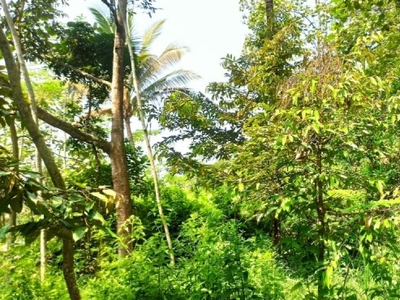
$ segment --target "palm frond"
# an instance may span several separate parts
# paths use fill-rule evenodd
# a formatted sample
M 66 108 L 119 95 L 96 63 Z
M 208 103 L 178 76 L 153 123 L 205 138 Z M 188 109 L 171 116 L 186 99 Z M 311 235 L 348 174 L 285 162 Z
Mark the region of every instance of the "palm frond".
M 174 44 L 171 44 L 167 46 L 167 47 L 160 56 L 159 55 L 158 62 L 159 64 L 162 69 L 168 68 L 173 66 L 180 62 L 183 56 L 183 55 L 187 53 L 188 49 L 187 47 L 178 46 Z
M 147 99 L 151 99 L 154 94 L 161 92 L 167 89 L 184 88 L 190 81 L 200 79 L 200 76 L 195 73 L 191 71 L 185 70 L 176 70 L 172 72 L 147 85 L 142 85 L 142 93 Z
M 151 47 L 156 39 L 160 36 L 162 27 L 164 25 L 165 21 L 166 20 L 160 20 L 152 25 L 151 27 L 146 30 L 142 38 L 142 48 L 141 52 L 148 52 Z
M 180 62 L 183 56 L 186 52 L 188 48 L 182 47 L 178 48 L 174 45 L 169 45 L 159 57 L 153 57 L 149 58 L 145 61 L 143 61 L 143 67 L 141 71 L 140 70 L 142 81 L 147 81 L 153 78 L 157 78 L 165 73 L 169 68 L 174 66 Z
M 134 15 L 133 11 L 129 11 L 127 15 L 127 25 L 129 30 L 129 34 L 131 37 L 136 36 L 137 36 L 137 33 L 135 28 Z
M 95 19 L 95 25 L 96 23 L 99 28 L 98 29 L 100 33 L 113 34 L 114 34 L 115 30 L 115 26 L 107 16 L 102 12 L 98 9 L 91 7 L 89 9 L 94 17 Z

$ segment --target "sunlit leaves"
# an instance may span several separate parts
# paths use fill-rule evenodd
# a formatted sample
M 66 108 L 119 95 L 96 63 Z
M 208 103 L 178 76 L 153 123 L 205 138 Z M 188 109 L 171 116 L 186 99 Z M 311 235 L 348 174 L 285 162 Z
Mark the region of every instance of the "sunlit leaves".
M 287 5 L 278 2 L 278 12 L 283 19 L 277 26 L 273 40 L 266 39 L 265 18 L 262 3 L 253 6 L 246 2 L 251 9 L 248 21 L 251 31 L 241 58 L 227 57 L 223 65 L 229 73 L 229 83 L 211 84 L 211 90 L 220 107 L 235 116 L 229 121 L 240 126 L 245 140 L 235 147 L 235 152 L 228 164 L 229 175 L 224 180 L 238 191 L 243 217 L 249 218 L 249 211 L 254 210 L 253 217 L 259 222 L 269 222 L 272 238 L 282 245 L 286 255 L 297 261 L 302 260 L 301 255 L 319 257 L 326 255 L 316 271 L 321 276 L 318 281 L 328 289 L 334 289 L 333 280 L 345 251 L 336 246 L 342 244 L 350 248 L 357 247 L 355 240 L 374 243 L 388 233 L 357 235 L 358 230 L 363 230 L 365 221 L 363 214 L 385 216 L 391 209 L 396 210 L 397 200 L 386 192 L 389 186 L 398 183 L 399 170 L 396 160 L 398 153 L 397 122 L 398 100 L 394 95 L 397 91 L 396 63 L 384 64 L 390 56 L 384 48 L 398 35 L 394 30 L 391 35 L 372 26 L 385 8 L 381 4 L 375 11 L 349 17 L 349 22 L 359 26 L 345 29 L 355 34 L 345 41 L 339 33 L 334 40 L 322 27 L 311 31 L 303 30 L 304 38 L 297 34 L 303 20 L 293 25 L 293 19 L 286 14 Z M 319 15 L 321 24 L 329 19 L 331 12 L 343 21 L 348 11 L 329 11 L 329 6 L 320 7 Z M 349 24 L 336 27 L 327 21 L 326 28 L 340 31 Z M 310 11 L 297 9 L 295 18 L 308 15 Z M 368 228 L 374 227 L 374 219 L 367 217 Z M 306 44 L 318 41 L 318 47 L 311 49 Z M 279 231 L 280 226 L 285 227 L 283 237 Z M 360 10 L 365 3 L 360 4 L 354 10 Z M 391 21 L 397 18 L 390 12 Z M 388 47 L 396 48 L 395 42 Z M 367 15 L 373 17 L 369 20 L 365 19 Z M 362 25 L 360 19 L 368 22 Z M 291 250 L 297 244 L 297 251 Z M 336 2 L 337 7 L 344 4 Z M 350 229 L 351 239 L 347 233 Z
M 78 241 L 79 239 L 83 238 L 86 232 L 87 232 L 87 228 L 85 227 L 78 227 L 77 229 L 73 231 L 73 239 L 74 241 Z

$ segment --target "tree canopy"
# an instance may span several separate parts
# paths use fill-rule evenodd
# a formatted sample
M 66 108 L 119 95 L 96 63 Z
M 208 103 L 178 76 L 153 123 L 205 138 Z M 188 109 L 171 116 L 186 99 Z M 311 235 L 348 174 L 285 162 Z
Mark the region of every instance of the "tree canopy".
M 4 16 L 0 23 L 0 54 L 3 61 L 0 72 L 0 250 L 2 299 L 307 299 L 399 299 L 399 190 L 400 186 L 399 147 L 400 98 L 399 37 L 400 14 L 398 0 L 318 1 L 314 4 L 284 0 L 269 1 L 239 0 L 248 31 L 240 56 L 227 55 L 222 60 L 226 82 L 210 82 L 205 93 L 188 88 L 188 83 L 199 78 L 193 71 L 174 68 L 188 50 L 179 44 L 170 44 L 157 56 L 152 49 L 166 21 L 155 22 L 139 37 L 135 33 L 137 10 L 157 14 L 154 1 L 100 1 L 107 6 L 107 14 L 91 8 L 95 20 L 93 24 L 82 18 L 64 24 L 60 22 L 64 1 L 2 1 Z M 39 71 L 27 70 L 26 63 L 38 66 Z M 159 133 L 157 144 L 150 139 Z

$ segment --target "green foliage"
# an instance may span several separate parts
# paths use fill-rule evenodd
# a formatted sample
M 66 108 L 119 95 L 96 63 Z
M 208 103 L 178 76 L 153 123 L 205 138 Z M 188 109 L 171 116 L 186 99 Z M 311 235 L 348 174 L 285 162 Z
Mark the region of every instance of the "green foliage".
M 400 169 L 398 164 L 400 105 L 398 6 L 394 1 L 332 1 L 311 9 L 299 1 L 274 1 L 273 31 L 267 30 L 271 21 L 266 19 L 265 1 L 242 0 L 241 4 L 249 31 L 240 57 L 227 56 L 223 61 L 228 82 L 209 84 L 210 98 L 181 87 L 195 74 L 179 70 L 162 77 L 163 72 L 181 58 L 185 48 L 171 46 L 160 56 L 150 55 L 150 47 L 159 35 L 163 22 L 156 23 L 139 41 L 133 41 L 148 121 L 157 118 L 162 128 L 175 132 L 159 143 L 159 152 L 173 172 L 187 175 L 161 178 L 161 199 L 173 241 L 176 266 L 170 266 L 170 250 L 165 243 L 150 181 L 146 176 L 147 161 L 139 149 L 127 146 L 127 159 L 135 212 L 122 227 L 132 225 L 135 248 L 126 258 L 118 260 L 115 249 L 120 240 L 114 229 L 116 221 L 114 208 L 118 195 L 112 188 L 109 163 L 91 144 L 86 148 L 72 140 L 68 153 L 78 159 L 64 170 L 68 184 L 68 191 L 59 191 L 38 182 L 38 175 L 11 158 L 4 147 L 0 153 L 0 210 L 1 214 L 0 247 L 6 255 L 0 257 L 1 297 L 17 299 L 65 299 L 67 295 L 60 279 L 61 245 L 53 236 L 64 238 L 63 229 L 71 230 L 76 248 L 76 269 L 84 298 L 94 299 L 399 299 L 399 203 Z M 58 74 L 89 86 L 88 111 L 96 110 L 107 96 L 108 90 L 62 63 L 64 62 L 104 80 L 111 80 L 112 21 L 96 13 L 99 24 L 93 26 L 84 22 L 70 22 L 61 34 L 59 43 L 49 50 L 58 52 L 49 60 Z M 11 104 L 7 75 L 0 73 L 0 123 L 4 130 L 17 117 Z M 46 229 L 48 236 L 48 279 L 39 285 L 37 266 L 36 239 L 41 229 Z M 79 119 L 80 129 L 106 139 L 108 134 L 104 129 L 104 119 L 91 117 Z M 50 82 L 38 87 L 40 98 L 62 98 L 64 88 Z M 82 105 L 71 102 L 65 104 L 67 120 L 83 113 Z M 188 153 L 180 153 L 171 146 L 176 142 L 189 139 L 190 145 Z M 10 226 L 5 216 L 12 210 L 22 214 L 17 226 Z M 8 232 L 17 233 L 14 245 L 2 243 Z M 137 111 L 132 93 L 133 103 L 127 103 L 127 119 Z M 141 3 L 148 7 L 153 1 Z
M 39 259 L 37 251 L 34 247 L 29 248 L 18 243 L 22 242 L 17 238 L 17 244 L 11 249 L 5 253 L 3 253 L 0 262 L 2 266 L 0 272 L 0 276 L 3 280 L 0 282 L 0 286 L 2 293 L 0 296 L 1 299 L 38 299 L 68 299 L 68 296 L 65 291 L 64 283 L 61 276 L 55 276 L 60 274 L 56 270 L 52 270 L 51 280 L 41 285 L 38 270 Z M 34 242 L 35 247 L 39 245 Z
M 26 1 L 22 4 L 18 1 L 13 1 L 8 4 L 10 8 L 11 14 L 14 18 L 15 25 L 18 30 L 25 58 L 31 61 L 42 61 L 51 51 L 54 36 L 59 35 L 62 31 L 62 26 L 60 23 L 60 19 L 66 15 L 63 12 L 62 7 L 66 5 L 66 1 L 48 0 L 42 1 Z M 31 25 L 35 23 L 35 27 Z
M 192 241 L 191 244 L 181 244 L 187 251 L 186 256 L 179 259 L 178 265 L 173 270 L 168 265 L 167 247 L 163 243 L 163 238 L 156 235 L 149 239 L 128 259 L 107 265 L 100 271 L 96 277 L 89 281 L 86 291 L 88 299 L 106 299 L 111 297 L 116 299 L 187 299 L 284 299 L 284 287 L 279 283 L 283 278 L 282 270 L 278 267 L 267 243 L 254 240 L 245 241 L 237 235 L 238 226 L 233 222 L 221 223 L 218 230 L 206 227 L 203 219 L 194 216 L 185 223 L 183 235 Z M 112 282 L 106 285 L 102 283 L 102 278 L 109 278 Z M 115 272 L 118 272 L 118 276 L 114 276 Z M 268 274 L 265 278 L 262 274 Z
M 203 101 L 206 108 L 192 101 L 174 109 L 174 114 L 164 120 L 176 125 L 188 123 L 203 140 L 194 137 L 189 155 L 174 154 L 173 163 L 180 162 L 186 171 L 197 170 L 198 180 L 204 180 L 204 169 L 213 172 L 212 181 L 220 183 L 218 174 L 224 174 L 222 182 L 237 193 L 228 201 L 233 207 L 237 218 L 243 220 L 256 220 L 264 224 L 287 265 L 299 276 L 308 278 L 315 283 L 317 291 L 309 291 L 320 299 L 328 295 L 333 297 L 341 287 L 333 284 L 334 272 L 341 273 L 341 264 L 363 265 L 358 255 L 366 255 L 358 247 L 364 240 L 365 215 L 386 216 L 387 212 L 381 209 L 381 205 L 388 205 L 391 214 L 395 215 L 397 199 L 384 189 L 394 190 L 398 183 L 399 170 L 396 160 L 398 152 L 397 122 L 398 118 L 397 63 L 385 54 L 389 44 L 396 49 L 397 32 L 383 34 L 372 26 L 382 26 L 374 17 L 386 10 L 391 23 L 398 17 L 389 3 L 363 15 L 346 11 L 350 18 L 340 26 L 331 26 L 338 8 L 344 2 L 317 8 L 315 12 L 297 2 L 276 1 L 274 36 L 267 38 L 264 1 L 242 1 L 249 12 L 246 20 L 251 31 L 246 41 L 242 55 L 238 59 L 228 56 L 223 63 L 228 72 L 228 83 L 211 84 L 209 89 L 217 103 Z M 224 143 L 208 133 L 211 124 L 224 124 L 222 128 L 228 137 L 230 128 L 235 130 L 243 139 L 229 141 L 229 155 L 223 165 L 219 162 L 214 167 L 201 164 L 198 159 L 201 154 L 205 159 L 225 155 Z M 356 42 L 347 52 L 342 50 L 351 39 L 342 39 L 341 32 L 355 30 Z M 394 243 L 387 233 L 374 235 L 383 248 L 391 248 Z M 315 16 L 318 20 L 310 31 L 306 26 Z M 390 273 L 376 268 L 376 274 Z M 208 108 L 212 114 L 199 114 Z M 391 278 L 385 278 L 387 284 L 391 283 Z M 165 147 L 165 153 L 174 151 Z M 358 24 L 352 28 L 348 23 Z M 388 65 L 385 59 L 394 63 Z M 367 24 L 360 26 L 368 18 Z
M 108 96 L 109 91 L 107 86 L 98 84 L 96 80 L 93 80 L 83 75 L 78 70 L 88 73 L 97 78 L 111 81 L 112 71 L 112 62 L 114 35 L 105 33 L 97 33 L 91 24 L 80 21 L 75 22 L 69 22 L 63 33 L 59 36 L 60 42 L 55 44 L 52 51 L 52 55 L 46 58 L 50 68 L 54 70 L 55 74 L 60 77 L 67 77 L 71 82 L 78 83 L 85 83 L 89 88 L 89 94 L 97 108 Z M 129 69 L 129 59 L 128 50 L 126 49 L 125 67 Z M 91 52 L 91 56 L 86 54 Z

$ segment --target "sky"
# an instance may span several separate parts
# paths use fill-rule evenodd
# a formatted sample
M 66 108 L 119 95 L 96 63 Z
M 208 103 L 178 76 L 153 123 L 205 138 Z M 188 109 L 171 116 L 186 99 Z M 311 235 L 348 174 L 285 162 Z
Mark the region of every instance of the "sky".
M 156 0 L 155 7 L 160 8 L 151 18 L 147 15 L 138 11 L 136 24 L 139 32 L 147 28 L 154 22 L 161 19 L 166 20 L 162 33 L 153 53 L 160 53 L 168 44 L 173 43 L 188 47 L 190 51 L 185 56 L 178 67 L 184 69 L 193 71 L 203 78 L 192 83 L 188 86 L 203 92 L 208 83 L 214 81 L 225 81 L 224 71 L 221 65 L 221 59 L 229 53 L 239 57 L 247 30 L 242 21 L 242 14 L 239 10 L 239 0 Z M 77 16 L 84 15 L 90 21 L 90 13 L 87 8 L 92 6 L 98 9 L 107 8 L 98 0 L 69 0 L 70 5 L 64 10 L 72 20 Z

